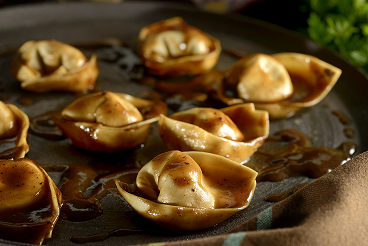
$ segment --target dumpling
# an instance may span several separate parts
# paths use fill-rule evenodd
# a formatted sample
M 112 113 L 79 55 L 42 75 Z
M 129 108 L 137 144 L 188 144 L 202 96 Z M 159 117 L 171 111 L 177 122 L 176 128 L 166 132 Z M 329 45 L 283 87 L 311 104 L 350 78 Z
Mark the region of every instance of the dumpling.
M 53 118 L 55 123 L 73 143 L 76 147 L 93 151 L 112 152 L 125 149 L 131 149 L 136 147 L 143 143 L 152 124 L 158 120 L 160 114 L 167 114 L 167 109 L 166 104 L 161 101 L 150 101 L 138 98 L 122 93 L 115 93 L 108 91 L 106 92 L 99 92 L 84 96 L 79 98 L 65 108 L 59 116 Z
M 6 104 L 0 101 L 0 139 L 1 145 L 11 145 L 11 147 L 4 150 L 0 147 L 0 159 L 8 159 L 12 158 L 14 159 L 23 158 L 29 150 L 29 146 L 27 142 L 28 133 L 29 125 L 29 119 L 27 115 L 21 110 L 16 106 L 12 104 Z M 14 142 L 14 146 L 12 146 L 11 142 Z
M 226 85 L 236 87 L 238 96 L 246 102 L 273 102 L 283 100 L 291 96 L 293 92 L 293 85 L 286 69 L 282 64 L 271 56 L 264 54 L 255 54 L 244 57 L 239 60 L 225 73 L 224 78 Z
M 269 132 L 269 121 L 267 111 L 255 110 L 253 103 L 234 105 L 220 110 L 211 108 L 194 108 L 172 114 L 169 118 L 161 114 L 157 127 L 159 133 L 163 141 L 169 150 L 192 151 L 191 150 L 208 152 L 226 157 L 237 162 L 245 161 L 248 158 L 262 145 L 268 136 Z
M 40 41 L 29 41 L 23 44 L 19 49 L 10 66 L 10 72 L 14 78 L 21 82 L 21 87 L 27 90 L 40 93 L 50 91 L 66 91 L 79 92 L 85 90 L 92 90 L 99 74 L 99 70 L 97 62 L 97 56 L 93 53 L 89 61 L 81 51 L 67 44 L 54 40 L 42 40 Z
M 213 69 L 217 63 L 221 52 L 221 46 L 220 41 L 194 27 L 188 25 L 179 17 L 174 17 L 169 19 L 157 22 L 142 28 L 138 36 L 139 42 L 139 53 L 146 67 L 153 72 L 160 76 L 166 75 L 171 76 L 194 75 L 206 73 Z
M 274 55 L 258 54 L 250 55 L 239 60 L 225 73 L 223 78 L 219 84 L 216 97 L 227 104 L 232 105 L 247 102 L 253 102 L 256 109 L 269 111 L 270 119 L 276 119 L 290 116 L 300 109 L 313 106 L 322 100 L 334 86 L 341 74 L 341 70 L 313 56 L 296 53 L 279 53 Z
M 0 160 L 0 238 L 8 240 L 41 245 L 45 238 L 50 238 L 54 227 L 59 218 L 62 199 L 60 192 L 52 180 L 44 170 L 34 162 L 26 158 L 15 160 Z
M 119 192 L 135 211 L 144 217 L 171 231 L 192 231 L 204 229 L 218 224 L 249 205 L 255 189 L 257 172 L 245 166 L 239 164 L 224 157 L 208 153 L 192 151 L 188 152 L 170 151 L 157 156 L 145 165 L 139 172 L 137 176 L 134 191 L 136 195 L 130 193 L 123 188 L 123 184 L 117 180 L 116 183 Z

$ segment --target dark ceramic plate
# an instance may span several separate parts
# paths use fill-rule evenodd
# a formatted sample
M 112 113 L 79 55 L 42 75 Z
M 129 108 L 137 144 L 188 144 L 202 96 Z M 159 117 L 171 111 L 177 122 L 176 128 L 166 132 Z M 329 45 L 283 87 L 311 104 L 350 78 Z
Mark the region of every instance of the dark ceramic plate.
M 219 39 L 224 50 L 239 50 L 250 53 L 259 52 L 267 53 L 292 52 L 311 54 L 342 69 L 342 75 L 336 85 L 326 98 L 316 106 L 299 112 L 291 118 L 271 122 L 271 133 L 287 128 L 295 128 L 310 137 L 314 145 L 335 148 L 347 141 L 352 141 L 358 146 L 356 153 L 360 153 L 366 150 L 368 145 L 368 129 L 366 125 L 368 121 L 368 80 L 364 74 L 340 57 L 297 34 L 273 25 L 237 15 L 218 15 L 200 11 L 188 5 L 153 2 L 128 2 L 120 4 L 104 4 L 82 3 L 44 4 L 1 9 L 0 14 L 0 87 L 0 98 L 7 98 L 6 102 L 16 104 L 32 118 L 39 115 L 60 110 L 75 99 L 76 95 L 72 93 L 53 93 L 35 94 L 20 89 L 19 83 L 10 76 L 9 65 L 12 56 L 11 51 L 27 40 L 54 39 L 73 44 L 110 37 L 119 39 L 135 49 L 138 32 L 145 25 L 174 16 L 180 16 L 189 24 L 197 27 Z M 49 245 L 74 245 L 69 239 L 74 236 L 86 236 L 106 233 L 121 228 L 145 228 L 147 233 L 124 236 L 112 236 L 103 241 L 90 243 L 86 245 L 125 245 L 206 237 L 224 233 L 252 217 L 273 204 L 264 200 L 264 196 L 277 192 L 285 191 L 301 183 L 311 182 L 311 178 L 297 177 L 278 182 L 262 182 L 258 184 L 253 200 L 248 208 L 236 214 L 224 222 L 205 230 L 189 233 L 172 233 L 159 229 L 155 225 L 135 214 L 119 195 L 113 193 L 102 199 L 103 215 L 94 220 L 83 222 L 72 222 L 59 219 L 51 239 L 44 242 Z M 78 164 L 87 165 L 92 162 L 112 163 L 137 162 L 145 163 L 158 154 L 166 150 L 154 128 L 144 147 L 133 151 L 108 155 L 98 155 L 79 150 L 70 145 L 68 140 L 48 140 L 30 133 L 29 138 L 30 151 L 26 156 L 40 164 Z M 101 89 L 121 92 L 136 95 L 149 88 L 129 80 L 133 74 L 130 66 L 136 62 L 134 54 L 129 54 L 129 50 L 124 50 L 119 58 L 126 58 L 131 62 L 122 66 L 100 59 L 101 74 L 96 85 Z M 225 69 L 235 62 L 234 57 L 222 53 L 218 68 Z M 346 125 L 333 112 L 342 113 L 351 122 Z M 111 49 L 99 50 L 101 56 L 121 52 Z M 346 128 L 353 130 L 355 135 L 349 138 L 343 133 Z M 180 102 L 177 106 L 181 109 L 190 106 Z M 17 245 L 17 243 L 0 241 L 3 245 Z M 31 101 L 29 105 L 24 105 L 24 99 Z

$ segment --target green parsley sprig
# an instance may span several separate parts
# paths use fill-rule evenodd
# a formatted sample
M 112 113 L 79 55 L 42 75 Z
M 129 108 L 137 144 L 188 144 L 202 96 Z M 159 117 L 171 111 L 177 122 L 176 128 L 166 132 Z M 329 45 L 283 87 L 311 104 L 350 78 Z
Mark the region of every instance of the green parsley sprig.
M 308 23 L 308 33 L 311 39 L 322 45 L 329 47 L 340 52 L 340 54 L 353 62 L 357 66 L 362 67 L 368 72 L 368 2 L 364 0 L 310 0 L 311 13 L 307 21 Z

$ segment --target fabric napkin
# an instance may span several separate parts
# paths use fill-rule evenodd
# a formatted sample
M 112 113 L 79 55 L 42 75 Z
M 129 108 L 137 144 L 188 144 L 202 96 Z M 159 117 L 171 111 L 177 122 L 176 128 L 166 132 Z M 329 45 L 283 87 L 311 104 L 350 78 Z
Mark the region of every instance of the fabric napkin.
M 301 189 L 291 196 L 257 215 L 226 234 L 204 238 L 184 241 L 144 244 L 151 246 L 230 246 L 269 245 L 277 246 L 298 245 L 368 245 L 368 151 L 359 155 Z

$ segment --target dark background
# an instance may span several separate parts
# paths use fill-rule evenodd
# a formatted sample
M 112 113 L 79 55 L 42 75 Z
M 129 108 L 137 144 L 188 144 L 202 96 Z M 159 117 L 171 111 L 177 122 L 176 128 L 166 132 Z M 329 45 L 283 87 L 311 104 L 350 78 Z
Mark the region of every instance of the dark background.
M 304 33 L 307 26 L 307 19 L 309 15 L 310 10 L 309 5 L 306 0 L 252 0 L 248 2 L 243 6 L 233 11 L 244 15 L 265 21 L 284 27 L 288 29 Z M 5 7 L 24 4 L 30 4 L 46 2 L 63 2 L 59 0 L 0 0 L 0 7 Z M 189 0 L 175 0 L 189 4 L 193 4 L 193 2 Z M 130 1 L 135 1 L 133 0 L 127 0 Z

